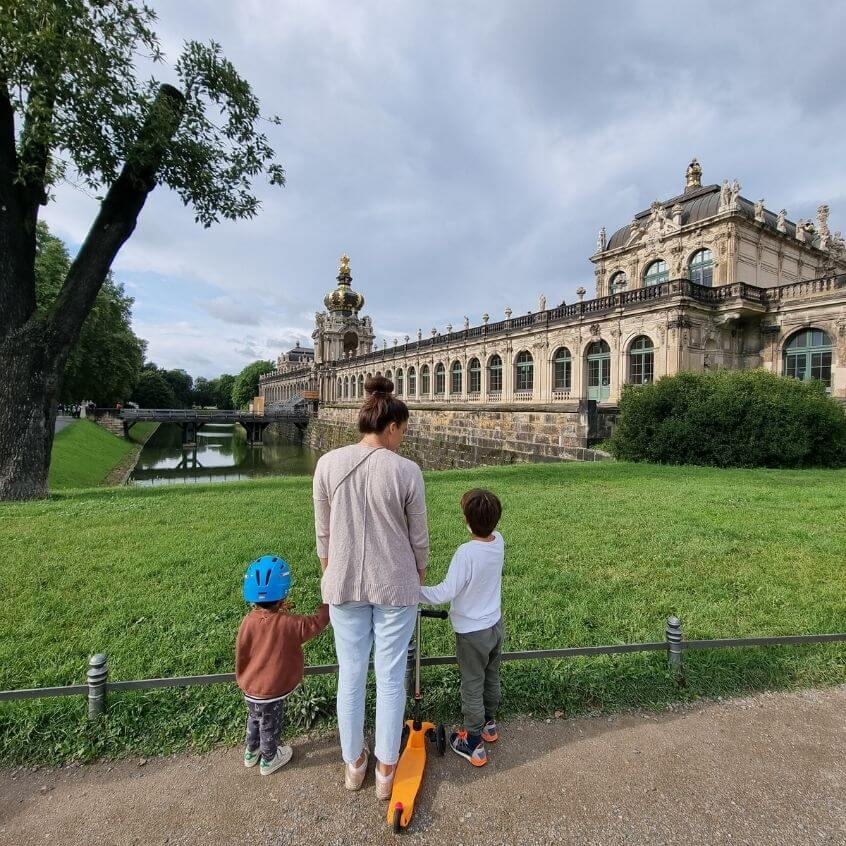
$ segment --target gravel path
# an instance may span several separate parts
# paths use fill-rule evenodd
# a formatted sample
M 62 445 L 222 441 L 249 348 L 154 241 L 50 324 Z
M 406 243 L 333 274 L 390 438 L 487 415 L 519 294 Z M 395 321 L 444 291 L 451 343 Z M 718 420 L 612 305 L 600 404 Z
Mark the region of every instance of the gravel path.
M 55 432 L 57 433 L 72 423 L 76 419 L 71 416 L 67 415 L 57 415 L 55 423 Z
M 778 694 L 674 708 L 659 714 L 642 713 L 545 721 L 513 720 L 503 726 L 501 741 L 490 749 L 488 766 L 478 772 L 452 753 L 431 760 L 415 817 L 404 838 L 414 843 L 454 846 L 568 843 L 581 846 L 735 844 L 846 845 L 846 686 L 828 690 Z M 46 770 L 0 771 L 0 844 L 277 844 L 281 846 L 396 843 L 384 820 L 386 805 L 374 799 L 371 774 L 363 792 L 349 795 L 341 787 L 336 741 L 304 738 L 295 743 L 295 761 L 279 774 L 264 778 L 242 767 L 239 748 L 142 762 L 137 760 Z

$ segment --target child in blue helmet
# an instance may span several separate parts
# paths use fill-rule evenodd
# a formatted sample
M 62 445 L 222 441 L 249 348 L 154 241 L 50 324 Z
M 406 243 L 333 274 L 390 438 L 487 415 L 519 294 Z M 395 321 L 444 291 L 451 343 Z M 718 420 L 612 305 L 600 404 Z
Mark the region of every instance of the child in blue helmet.
M 291 578 L 288 564 L 278 556 L 266 555 L 250 564 L 244 577 L 243 594 L 245 600 L 254 606 L 241 622 L 236 643 L 236 680 L 246 699 L 248 711 L 244 765 L 249 768 L 259 764 L 261 775 L 269 775 L 289 762 L 293 754 L 291 746 L 279 747 L 278 742 L 281 733 L 285 699 L 302 682 L 304 666 L 303 643 L 318 635 L 329 623 L 329 609 L 325 604 L 313 615 L 305 616 L 290 614 L 285 600 L 290 588 Z

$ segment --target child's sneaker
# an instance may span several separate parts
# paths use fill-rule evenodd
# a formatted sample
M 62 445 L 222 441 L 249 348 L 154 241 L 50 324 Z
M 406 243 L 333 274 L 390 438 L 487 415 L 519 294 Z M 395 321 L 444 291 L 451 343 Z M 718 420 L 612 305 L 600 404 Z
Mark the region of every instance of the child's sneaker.
M 487 762 L 486 752 L 483 741 L 479 737 L 474 746 L 466 730 L 461 730 L 450 735 L 450 745 L 454 752 L 469 761 L 473 766 L 478 767 L 484 766 Z
M 481 736 L 484 742 L 492 743 L 497 741 L 499 736 L 495 720 L 492 719 L 487 721 L 482 731 Z
M 262 776 L 270 775 L 285 766 L 291 759 L 293 755 L 293 749 L 289 746 L 277 747 L 276 754 L 272 760 L 268 761 L 262 758 L 260 766 L 260 771 Z
M 248 768 L 254 767 L 259 763 L 261 755 L 259 748 L 254 752 L 250 752 L 249 748 L 245 748 L 244 755 L 244 766 Z

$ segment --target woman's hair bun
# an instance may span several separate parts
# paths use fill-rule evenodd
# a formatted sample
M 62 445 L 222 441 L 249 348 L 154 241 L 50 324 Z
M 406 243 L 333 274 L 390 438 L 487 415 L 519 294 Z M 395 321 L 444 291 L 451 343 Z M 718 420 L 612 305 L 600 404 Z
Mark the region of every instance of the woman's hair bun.
M 389 397 L 393 394 L 394 388 L 393 382 L 385 377 L 380 375 L 368 377 L 364 385 L 365 392 L 369 395 L 381 397 Z

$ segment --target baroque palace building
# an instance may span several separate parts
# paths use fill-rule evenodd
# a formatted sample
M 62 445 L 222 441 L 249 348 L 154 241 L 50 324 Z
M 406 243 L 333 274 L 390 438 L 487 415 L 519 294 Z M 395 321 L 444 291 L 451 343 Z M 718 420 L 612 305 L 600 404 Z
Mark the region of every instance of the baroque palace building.
M 301 348 L 280 357 L 277 370 L 261 378 L 260 389 L 268 409 L 305 393 L 319 399 L 322 417 L 351 422 L 343 408 L 359 404 L 367 375 L 380 373 L 394 380 L 397 394 L 422 412 L 466 411 L 497 411 L 492 428 L 501 431 L 505 414 L 537 411 L 549 442 L 540 452 L 551 457 L 576 445 L 584 447 L 590 437 L 585 411 L 596 401 L 599 412 L 612 419 L 624 383 L 641 384 L 683 370 L 764 368 L 786 376 L 821 380 L 834 397 L 846 403 L 846 250 L 840 233 L 829 230 L 829 207 L 820 205 L 816 220 L 788 221 L 786 209 L 774 212 L 741 196 L 738 180 L 702 186 L 700 164 L 694 159 L 688 167 L 684 192 L 667 200 L 657 200 L 609 237 L 601 228 L 593 256 L 596 296 L 585 300 L 585 288 L 577 289 L 578 301 L 549 308 L 541 295 L 538 310 L 517 317 L 507 308 L 504 320 L 491 321 L 486 313 L 481 324 L 452 327 L 376 346 L 371 318 L 361 315 L 364 297 L 353 290 L 348 257 L 342 257 L 336 288 L 324 298 L 326 310 L 315 315 L 313 359 L 303 360 Z

